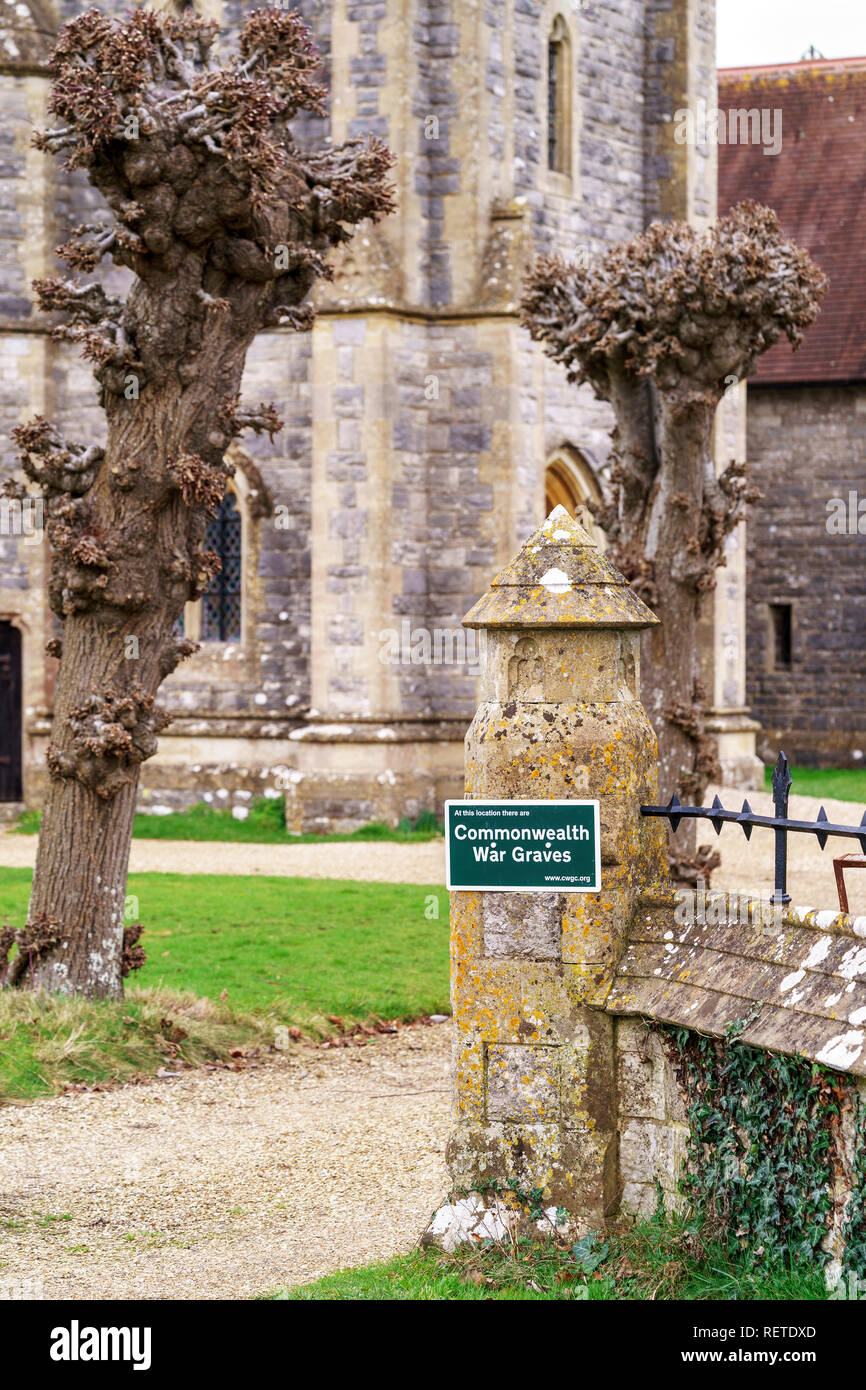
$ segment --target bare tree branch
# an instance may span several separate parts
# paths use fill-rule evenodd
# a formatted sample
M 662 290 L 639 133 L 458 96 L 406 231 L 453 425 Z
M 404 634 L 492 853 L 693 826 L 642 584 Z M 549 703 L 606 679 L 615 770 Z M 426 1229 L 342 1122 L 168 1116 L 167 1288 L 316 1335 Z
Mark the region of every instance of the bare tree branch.
M 639 238 L 616 246 L 588 264 L 571 266 L 557 257 L 541 257 L 530 274 L 522 304 L 524 324 L 573 383 L 589 383 L 598 397 L 611 403 L 615 415 L 610 472 L 603 504 L 594 509 L 610 540 L 613 561 L 666 624 L 645 640 L 644 698 L 659 737 L 663 792 L 700 793 L 713 762 L 700 693 L 697 630 L 701 595 L 715 584 L 716 569 L 725 563 L 725 543 L 753 496 L 744 464 L 732 463 L 717 478 L 712 456 L 712 433 L 716 408 L 731 380 L 744 381 L 761 355 L 784 335 L 796 349 L 816 315 L 828 282 L 806 251 L 785 238 L 773 211 L 745 202 L 705 233 L 681 222 L 652 224 Z

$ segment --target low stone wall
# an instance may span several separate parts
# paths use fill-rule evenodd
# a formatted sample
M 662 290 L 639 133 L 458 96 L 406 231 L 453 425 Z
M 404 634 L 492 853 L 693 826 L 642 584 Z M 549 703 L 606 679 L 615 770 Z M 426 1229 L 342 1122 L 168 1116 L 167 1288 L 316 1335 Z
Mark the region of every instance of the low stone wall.
M 415 819 L 425 811 L 441 817 L 445 800 L 461 795 L 464 726 L 442 721 L 420 726 L 375 723 L 361 726 L 312 726 L 292 721 L 220 720 L 183 718 L 161 736 L 159 753 L 142 765 L 138 804 L 139 811 L 162 813 L 186 809 L 202 802 L 218 807 L 243 806 L 262 796 L 284 799 L 287 828 L 295 833 L 348 833 L 375 820 L 394 827 L 405 817 Z M 49 786 L 44 754 L 48 744 L 48 728 L 43 734 L 30 736 L 28 806 L 41 807 Z
M 831 1287 L 843 1276 L 866 1277 L 866 1080 L 801 1059 L 745 1045 L 735 1025 L 725 1040 L 630 1018 L 618 1024 L 620 1160 L 620 1217 L 649 1217 L 662 1206 L 667 1213 L 687 1211 L 732 1252 L 743 1249 L 757 1261 L 795 1254 L 825 1269 Z
M 422 769 L 396 772 L 389 768 L 382 772 L 363 776 L 357 773 L 326 772 L 314 773 L 290 772 L 286 799 L 286 826 L 291 833 L 349 833 L 372 822 L 382 823 L 394 828 L 405 818 L 414 821 L 424 812 L 432 812 L 441 817 L 444 799 L 456 791 L 453 778 L 449 781 Z
M 619 1213 L 648 1218 L 655 1213 L 661 1200 L 668 1211 L 682 1210 L 686 1204 L 679 1187 L 689 1134 L 686 1100 L 677 1080 L 674 1068 L 658 1033 L 644 1019 L 619 1019 L 615 1031 L 617 1062 L 617 1122 L 619 1138 Z

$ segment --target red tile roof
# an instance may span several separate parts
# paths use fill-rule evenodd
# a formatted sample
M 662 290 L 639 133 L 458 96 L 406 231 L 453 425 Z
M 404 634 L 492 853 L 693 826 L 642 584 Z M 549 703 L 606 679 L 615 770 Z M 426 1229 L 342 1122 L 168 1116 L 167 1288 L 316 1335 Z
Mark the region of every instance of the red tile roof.
M 806 247 L 831 280 L 818 319 L 795 354 L 785 340 L 761 357 L 752 381 L 793 383 L 866 380 L 866 57 L 841 60 L 808 61 L 784 66 L 728 69 L 718 71 L 719 109 L 782 109 L 782 148 L 778 155 L 765 155 L 759 144 L 719 144 L 719 215 L 746 198 L 775 208 L 786 233 Z

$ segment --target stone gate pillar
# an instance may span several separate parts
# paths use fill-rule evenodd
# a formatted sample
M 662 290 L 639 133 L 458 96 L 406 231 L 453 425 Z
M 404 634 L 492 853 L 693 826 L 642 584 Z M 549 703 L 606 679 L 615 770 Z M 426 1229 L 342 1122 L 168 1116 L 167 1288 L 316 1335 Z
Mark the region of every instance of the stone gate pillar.
M 616 1127 L 616 1063 L 612 1019 L 602 1011 L 614 964 L 639 898 L 663 889 L 666 871 L 663 827 L 639 816 L 639 807 L 657 796 L 656 738 L 639 699 L 640 631 L 658 622 L 577 522 L 558 506 L 465 618 L 464 625 L 485 630 L 481 702 L 465 739 L 465 797 L 479 799 L 598 799 L 600 803 L 602 891 L 595 894 L 452 892 L 453 1128 L 447 1152 L 455 1198 L 435 1218 L 430 1237 L 451 1239 L 470 1211 L 483 1212 L 479 1189 L 495 1190 L 515 1179 L 524 1192 L 543 1188 L 545 1205 L 565 1207 L 579 1227 L 596 1228 L 616 1207 L 620 1192 Z M 482 1200 L 490 1234 L 494 1201 L 486 1192 Z

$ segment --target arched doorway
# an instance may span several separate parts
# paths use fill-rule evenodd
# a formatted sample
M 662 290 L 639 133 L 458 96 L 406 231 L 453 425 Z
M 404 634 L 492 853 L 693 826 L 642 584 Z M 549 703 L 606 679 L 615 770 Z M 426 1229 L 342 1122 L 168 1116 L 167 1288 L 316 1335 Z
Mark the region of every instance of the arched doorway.
M 560 449 L 552 456 L 547 465 L 545 475 L 545 512 L 547 516 L 556 506 L 561 505 L 585 528 L 599 547 L 605 550 L 607 543 L 605 534 L 586 505 L 588 501 L 601 503 L 602 495 L 591 466 L 578 452 L 570 449 Z
M 0 624 L 0 802 L 19 802 L 22 798 L 22 647 L 20 631 L 9 622 L 3 620 Z

